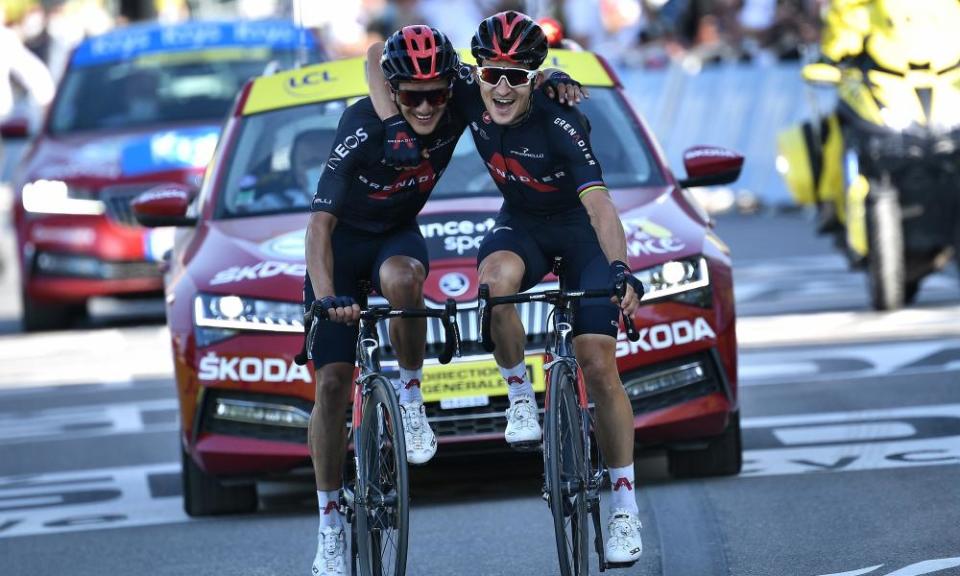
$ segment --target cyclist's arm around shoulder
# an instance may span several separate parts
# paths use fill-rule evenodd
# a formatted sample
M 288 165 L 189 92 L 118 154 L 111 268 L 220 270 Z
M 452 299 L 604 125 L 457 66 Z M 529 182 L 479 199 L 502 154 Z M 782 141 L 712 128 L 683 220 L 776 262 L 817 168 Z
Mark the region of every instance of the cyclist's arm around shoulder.
M 370 45 L 367 51 L 366 68 L 370 97 L 379 118 L 385 120 L 400 113 L 391 96 L 391 91 L 380 66 L 380 60 L 384 47 L 384 42 L 379 41 Z

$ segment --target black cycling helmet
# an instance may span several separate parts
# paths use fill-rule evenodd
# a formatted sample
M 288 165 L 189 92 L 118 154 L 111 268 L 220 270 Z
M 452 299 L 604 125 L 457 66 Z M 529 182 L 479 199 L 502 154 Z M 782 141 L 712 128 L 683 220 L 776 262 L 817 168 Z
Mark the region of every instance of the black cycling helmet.
M 380 63 L 384 76 L 395 87 L 402 81 L 422 81 L 452 76 L 459 68 L 460 62 L 456 51 L 447 37 L 436 29 L 423 25 L 411 25 L 398 30 L 386 40 Z
M 540 26 L 527 15 L 514 11 L 505 11 L 490 16 L 481 23 L 471 42 L 471 51 L 478 64 L 483 60 L 503 61 L 526 65 L 533 69 L 539 68 L 546 57 L 548 46 L 546 37 Z

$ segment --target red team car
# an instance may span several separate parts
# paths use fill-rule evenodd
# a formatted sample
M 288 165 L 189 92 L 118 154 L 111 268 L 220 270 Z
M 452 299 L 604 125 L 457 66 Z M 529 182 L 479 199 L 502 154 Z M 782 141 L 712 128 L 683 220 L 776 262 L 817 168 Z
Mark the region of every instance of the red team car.
M 221 124 L 237 92 L 249 78 L 262 74 L 268 66 L 291 66 L 301 49 L 316 61 L 316 43 L 287 20 L 239 22 L 196 22 L 177 25 L 144 24 L 126 27 L 83 41 L 73 52 L 44 126 L 24 155 L 19 172 L 14 176 L 14 219 L 20 268 L 23 328 L 28 331 L 64 327 L 87 311 L 87 302 L 91 297 L 157 294 L 163 289 L 159 260 L 172 244 L 172 230 L 145 230 L 136 224 L 128 204 L 134 196 L 162 182 L 199 183 L 216 145 Z
M 362 60 L 345 60 L 257 78 L 243 89 L 226 123 L 214 160 L 199 190 L 185 184 L 154 189 L 139 196 L 133 208 L 145 225 L 180 225 L 165 288 L 181 411 L 185 508 L 192 515 L 251 510 L 257 506 L 255 479 L 310 465 L 305 435 L 314 393 L 312 369 L 292 362 L 302 343 L 301 298 L 308 205 L 328 156 L 344 155 L 369 136 L 361 130 L 339 142 L 333 141 L 340 116 L 348 103 L 367 93 Z M 648 290 L 636 319 L 639 342 L 618 341 L 619 368 L 633 407 L 638 446 L 666 446 L 671 472 L 677 476 L 736 474 L 741 465 L 734 299 L 729 251 L 684 187 L 732 182 L 738 177 L 743 158 L 725 149 L 699 147 L 688 150 L 684 161 L 689 178 L 678 181 L 666 166 L 653 137 L 630 106 L 615 74 L 592 53 L 554 50 L 544 65 L 563 69 L 590 88 L 591 98 L 580 105 L 592 125 L 591 139 L 627 232 L 631 266 Z M 475 151 L 471 138 L 465 134 L 418 221 L 430 249 L 431 269 L 425 288 L 428 305 L 439 306 L 450 296 L 459 302 L 464 357 L 444 367 L 427 361 L 422 388 L 428 416 L 441 444 L 439 455 L 504 448 L 506 392 L 493 359 L 476 343 L 477 249 L 502 201 L 492 176 Z M 536 391 L 543 394 L 542 355 L 548 309 L 532 303 L 519 309 L 529 337 L 527 361 Z M 428 324 L 428 358 L 442 342 L 438 324 Z M 398 174 L 398 179 L 426 178 L 414 171 Z M 383 349 L 388 365 L 392 352 L 388 341 Z

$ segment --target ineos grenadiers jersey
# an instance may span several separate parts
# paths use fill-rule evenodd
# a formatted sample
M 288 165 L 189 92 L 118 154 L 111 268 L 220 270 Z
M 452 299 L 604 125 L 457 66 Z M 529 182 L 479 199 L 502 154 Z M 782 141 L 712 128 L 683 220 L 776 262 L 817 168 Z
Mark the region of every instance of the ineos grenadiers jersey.
M 588 125 L 585 117 L 574 107 L 567 107 L 552 100 L 540 89 L 533 91 L 531 109 L 527 117 L 518 124 L 503 126 L 496 124 L 486 110 L 475 75 L 465 73 L 465 66 L 455 85 L 453 104 L 457 114 L 465 119 L 472 133 L 476 147 L 504 198 L 504 208 L 512 213 L 548 216 L 583 208 L 579 195 L 593 186 L 603 186 L 601 167 L 590 146 Z
M 311 211 L 329 212 L 337 217 L 338 221 L 354 228 L 373 233 L 387 232 L 414 222 L 450 160 L 465 123 L 448 109 L 431 135 L 418 137 L 422 148 L 429 151 L 430 157 L 411 170 L 398 170 L 383 164 L 384 135 L 381 122 L 368 96 L 348 107 L 342 115 L 334 142 L 311 205 Z

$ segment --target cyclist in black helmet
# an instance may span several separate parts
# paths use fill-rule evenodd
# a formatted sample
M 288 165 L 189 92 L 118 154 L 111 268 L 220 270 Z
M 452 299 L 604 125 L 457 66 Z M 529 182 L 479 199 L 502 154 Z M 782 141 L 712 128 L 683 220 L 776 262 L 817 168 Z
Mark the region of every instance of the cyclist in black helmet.
M 543 72 L 537 71 L 547 56 L 548 44 L 541 27 L 524 14 L 507 10 L 482 21 L 470 45 L 477 67 L 459 74 L 454 87 L 453 107 L 469 124 L 477 148 L 505 200 L 493 229 L 483 238 L 478 255 L 480 283 L 489 284 L 492 296 L 510 295 L 533 287 L 550 271 L 553 257 L 562 256 L 570 289 L 597 289 L 627 282 L 628 290 L 622 301 L 601 299 L 583 300 L 575 312 L 574 343 L 589 393 L 596 407 L 598 439 L 610 472 L 611 490 L 606 558 L 612 563 L 636 562 L 642 550 L 638 509 L 634 494 L 633 439 L 633 411 L 620 379 L 615 359 L 619 306 L 631 315 L 637 308 L 644 289 L 628 268 L 624 230 L 605 186 L 600 164 L 591 147 L 588 121 L 577 109 L 559 105 L 534 87 Z M 503 306 L 492 312 L 492 337 L 496 345 L 494 355 L 504 379 L 510 401 L 504 438 L 513 445 L 540 442 L 541 432 L 533 389 L 524 363 L 524 330 L 515 307 Z
M 383 51 L 380 68 L 389 81 L 399 114 L 382 123 L 367 97 L 346 108 L 313 200 L 306 236 L 307 273 L 303 298 L 308 308 L 317 299 L 328 309 L 331 320 L 319 323 L 311 354 L 316 372 L 316 400 L 309 423 L 309 443 L 314 464 L 321 519 L 317 554 L 313 566 L 313 576 L 345 575 L 343 524 L 337 505 L 345 447 L 345 420 L 354 368 L 359 307 L 356 303 L 359 280 L 368 280 L 395 308 L 423 307 L 422 287 L 430 266 L 425 243 L 415 219 L 449 162 L 465 122 L 448 110 L 448 102 L 459 59 L 447 37 L 428 26 L 408 26 L 390 36 Z M 409 463 L 423 464 L 434 456 L 438 444 L 425 416 L 420 390 L 426 333 L 425 320 L 392 320 L 389 338 L 396 348 L 400 374 L 398 389 Z M 413 158 L 409 169 L 399 170 L 384 164 L 384 147 L 404 151 L 415 134 L 430 155 L 429 159 Z

